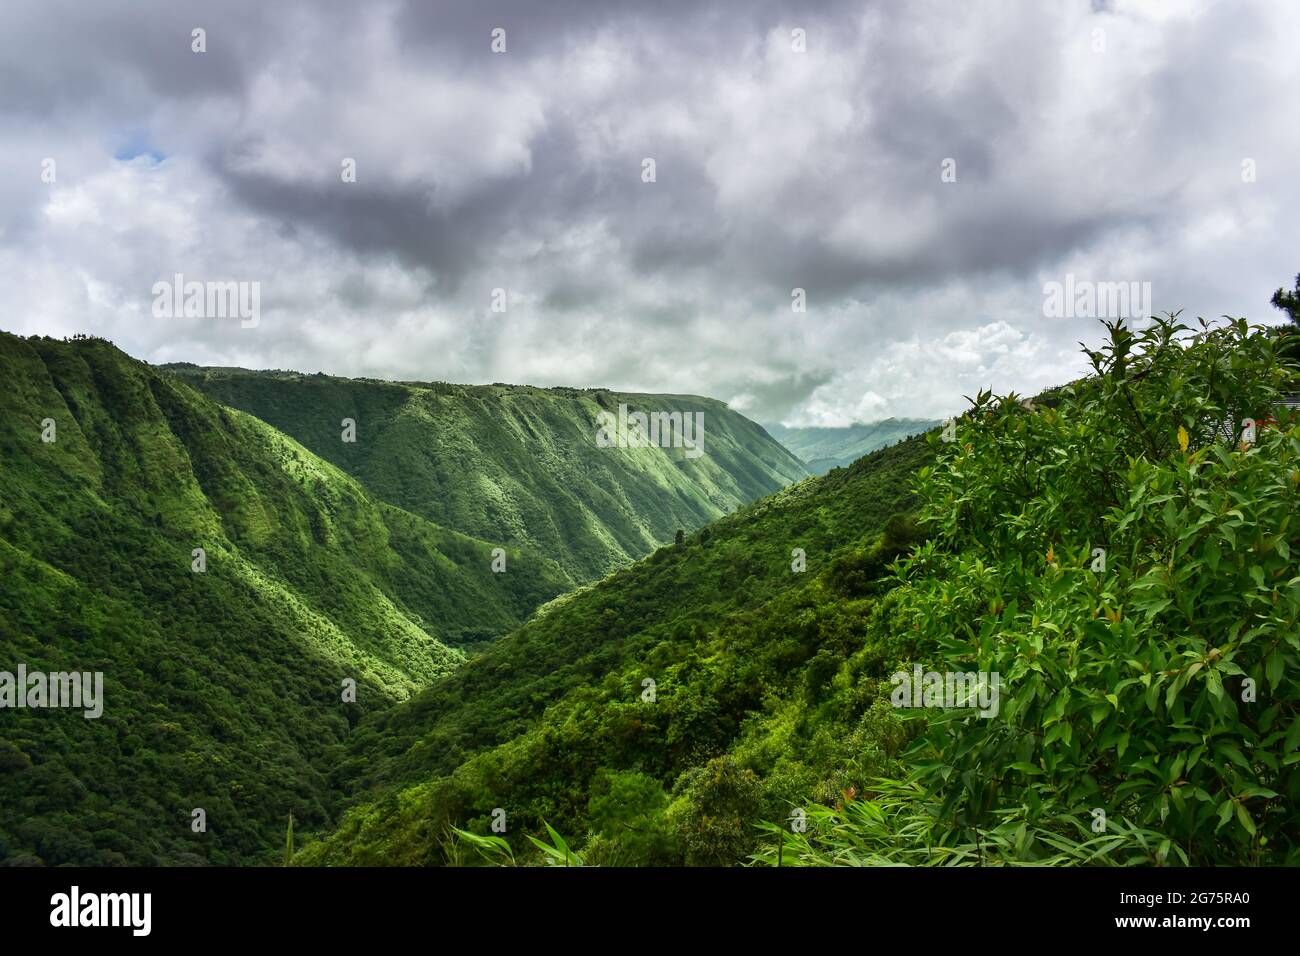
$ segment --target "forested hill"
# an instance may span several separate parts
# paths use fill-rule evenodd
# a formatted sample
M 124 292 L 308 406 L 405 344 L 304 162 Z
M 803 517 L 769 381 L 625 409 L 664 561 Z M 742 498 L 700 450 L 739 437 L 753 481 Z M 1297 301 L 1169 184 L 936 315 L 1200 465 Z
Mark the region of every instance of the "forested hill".
M 917 438 L 876 453 L 827 477 L 811 479 L 756 502 L 588 588 L 556 601 L 535 619 L 414 699 L 357 727 L 339 764 L 338 784 L 367 799 L 326 843 L 307 848 L 304 862 L 435 863 L 456 861 L 458 849 L 444 839 L 448 826 L 471 826 L 486 833 L 494 808 L 506 809 L 513 833 L 540 832 L 543 819 L 571 835 L 607 834 L 604 862 L 733 862 L 751 827 L 734 814 L 782 813 L 783 800 L 856 773 L 858 736 L 824 737 L 813 719 L 817 697 L 842 661 L 859 649 L 874 602 L 874 580 L 914 539 L 905 518 L 916 472 L 933 457 L 925 442 Z M 663 814 L 675 794 L 677 818 L 695 820 L 712 815 L 728 834 L 676 841 L 663 834 Z M 739 772 L 738 754 L 756 749 L 772 781 L 765 791 L 744 771 L 744 807 L 728 809 L 724 793 Z M 646 824 L 644 847 L 624 825 Z
M 472 386 L 435 383 L 397 383 L 282 372 L 255 372 L 179 365 L 166 367 L 221 403 L 255 414 L 355 477 L 376 497 L 441 525 L 487 540 L 531 548 L 554 559 L 576 584 L 592 581 L 674 539 L 677 530 L 689 531 L 808 475 L 802 464 L 756 424 L 717 401 L 696 396 L 626 394 L 604 390 L 498 385 Z M 599 448 L 596 439 L 597 418 L 603 410 L 617 416 L 620 404 L 639 412 L 703 413 L 703 454 L 693 456 L 685 448 Z M 355 421 L 357 441 L 341 441 L 341 421 Z
M 464 536 L 376 498 L 358 481 L 259 419 L 212 402 L 187 381 L 226 373 L 162 374 L 100 341 L 0 338 L 6 412 L 0 424 L 0 668 L 104 671 L 104 714 L 0 709 L 0 860 L 23 863 L 253 862 L 277 857 L 289 812 L 298 823 L 299 864 L 452 864 L 499 861 L 617 864 L 1297 864 L 1300 852 L 1300 417 L 1284 406 L 1300 389 L 1290 343 L 1239 320 L 1190 329 L 1169 318 L 1136 332 L 1116 323 L 1089 359 L 1094 373 L 1040 401 L 982 392 L 951 430 L 905 441 L 752 502 L 598 581 L 556 597 L 570 576 L 528 548 L 511 549 L 504 573 L 490 572 L 492 542 Z M 917 669 L 1001 688 L 979 713 L 965 697 L 897 695 L 896 679 Z M 426 399 L 365 383 L 315 418 L 380 418 L 340 409 L 383 394 L 400 434 Z M 466 661 L 458 645 L 479 641 L 486 626 L 506 634 Z M 481 402 L 496 423 L 511 395 L 491 391 Z M 566 396 L 589 413 L 610 395 Z M 339 698 L 346 678 L 357 680 L 357 703 Z M 191 831 L 194 809 L 206 811 L 207 832 Z
M 1300 418 L 1284 406 L 1300 389 L 1288 343 L 1241 320 L 1189 328 L 1169 318 L 1137 332 L 1113 323 L 1101 348 L 1086 351 L 1094 374 L 1039 402 L 981 392 L 950 434 L 906 441 L 765 499 L 555 605 L 462 669 L 406 703 L 359 724 L 336 776 L 357 801 L 338 828 L 302 852 L 302 863 L 584 862 L 597 864 L 1234 865 L 1300 863 L 1300 492 Z M 915 668 L 938 679 L 939 691 L 901 693 Z M 979 699 L 942 688 L 955 676 L 969 677 Z
M 256 418 L 215 403 L 174 376 L 159 373 L 101 340 L 26 339 L 0 333 L 0 670 L 103 672 L 103 714 L 92 720 L 73 710 L 0 709 L 0 860 L 69 864 L 243 862 L 280 841 L 291 808 L 304 825 L 323 825 L 334 802 L 317 761 L 365 712 L 394 703 L 456 666 L 465 658 L 459 647 L 509 630 L 565 586 L 565 575 L 548 559 L 510 549 L 507 574 L 492 573 L 492 544 L 450 531 L 371 497 L 355 480 Z M 190 829 L 193 809 L 206 810 L 207 833 Z M 341 699 L 344 679 L 357 682 L 356 704 Z

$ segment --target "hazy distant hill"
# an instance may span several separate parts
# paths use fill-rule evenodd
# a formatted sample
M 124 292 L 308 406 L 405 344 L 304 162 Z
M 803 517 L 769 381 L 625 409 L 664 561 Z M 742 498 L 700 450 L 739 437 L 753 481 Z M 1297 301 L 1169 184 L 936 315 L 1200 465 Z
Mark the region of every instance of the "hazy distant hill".
M 864 455 L 935 427 L 942 423 L 936 420 L 890 418 L 882 421 L 870 423 L 856 423 L 847 427 L 830 428 L 814 427 L 791 428 L 776 424 L 764 425 L 770 435 L 792 452 L 815 474 L 824 474 L 836 467 L 845 467 Z
M 167 366 L 219 402 L 247 411 L 290 435 L 361 482 L 375 496 L 444 526 L 490 541 L 528 547 L 555 560 L 576 584 L 592 581 L 673 540 L 678 529 L 689 532 L 749 502 L 809 475 L 800 462 L 756 424 L 716 400 L 688 395 L 636 395 L 602 390 L 499 385 L 472 386 L 435 383 L 396 383 L 291 373 Z M 704 412 L 703 454 L 691 459 L 679 448 L 601 448 L 596 443 L 596 420 L 602 409 L 617 414 L 620 402 L 637 411 Z M 340 424 L 345 417 L 356 421 L 357 442 L 343 443 Z

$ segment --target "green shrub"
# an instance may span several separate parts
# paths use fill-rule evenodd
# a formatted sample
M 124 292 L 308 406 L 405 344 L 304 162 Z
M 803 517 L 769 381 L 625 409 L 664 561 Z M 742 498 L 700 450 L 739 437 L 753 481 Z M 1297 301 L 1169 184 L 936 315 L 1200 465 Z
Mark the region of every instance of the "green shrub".
M 914 769 L 908 780 L 879 782 L 861 805 L 817 811 L 806 835 L 784 833 L 781 848 L 760 853 L 761 862 L 840 862 L 1175 863 L 1201 865 L 1300 862 L 1300 686 L 1300 523 L 1296 516 L 1300 475 L 1300 429 L 1292 420 L 1259 428 L 1253 444 L 1243 444 L 1244 420 L 1280 416 L 1279 396 L 1296 390 L 1295 370 L 1277 360 L 1274 338 L 1240 320 L 1192 331 L 1172 317 L 1138 333 L 1113 325 L 1105 349 L 1089 353 L 1096 375 L 1062 391 L 1058 408 L 1029 408 L 1016 396 L 979 395 L 948 446 L 931 436 L 941 458 L 920 477 L 921 520 L 934 537 L 902 563 L 901 586 L 892 593 L 899 625 L 926 670 L 998 672 L 1002 681 L 1000 711 L 986 720 L 963 708 L 931 712 L 927 728 L 902 759 Z

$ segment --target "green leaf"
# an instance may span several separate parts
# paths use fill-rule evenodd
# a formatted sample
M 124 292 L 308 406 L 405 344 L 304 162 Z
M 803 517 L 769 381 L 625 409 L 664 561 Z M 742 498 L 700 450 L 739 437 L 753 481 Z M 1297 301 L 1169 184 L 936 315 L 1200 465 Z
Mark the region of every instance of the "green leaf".
M 1204 560 L 1213 572 L 1217 572 L 1221 559 L 1221 550 L 1219 546 L 1216 542 L 1209 542 L 1204 549 Z
M 1249 813 L 1243 805 L 1239 803 L 1236 806 L 1237 817 L 1243 828 L 1253 837 L 1256 833 L 1256 826 Z
M 1210 693 L 1217 699 L 1222 700 L 1224 696 L 1224 692 L 1219 674 L 1213 670 L 1206 671 L 1206 683 Z
M 1029 775 L 1042 776 L 1044 773 L 1043 769 L 1031 763 L 1021 761 L 1011 764 L 1009 768 Z
M 1297 716 L 1293 721 L 1285 736 L 1284 745 L 1285 752 L 1289 753 L 1296 750 L 1300 745 L 1300 716 Z
M 1215 745 L 1215 749 L 1220 753 L 1224 755 L 1247 771 L 1251 771 L 1251 766 L 1242 753 L 1235 745 L 1224 742 L 1220 742 Z
M 1271 799 L 1276 798 L 1279 796 L 1276 792 L 1262 787 L 1250 787 L 1243 791 L 1239 796 L 1241 798 L 1259 797 Z
M 1266 660 L 1265 673 L 1271 689 L 1276 690 L 1281 681 L 1284 669 L 1284 653 L 1282 648 L 1278 647 L 1271 652 Z

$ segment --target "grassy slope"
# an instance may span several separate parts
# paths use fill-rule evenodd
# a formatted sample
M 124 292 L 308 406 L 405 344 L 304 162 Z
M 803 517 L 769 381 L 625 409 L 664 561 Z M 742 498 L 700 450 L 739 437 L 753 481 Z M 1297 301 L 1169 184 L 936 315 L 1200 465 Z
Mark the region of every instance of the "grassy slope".
M 459 863 L 475 855 L 450 829 L 464 826 L 487 839 L 489 821 L 504 811 L 514 855 L 540 859 L 525 837 L 547 838 L 545 820 L 590 862 L 736 864 L 756 852 L 769 864 L 1294 864 L 1300 855 L 1294 805 L 1300 794 L 1300 688 L 1295 680 L 1300 587 L 1294 564 L 1300 431 L 1278 404 L 1297 387 L 1268 340 L 1237 321 L 1195 334 L 1166 321 L 1137 334 L 1116 325 L 1090 379 L 1025 406 L 1020 396 L 979 396 L 951 444 L 909 441 L 774 497 L 555 606 L 470 666 L 410 702 L 360 725 L 344 768 L 361 797 L 335 833 L 305 849 L 304 863 Z M 928 706 L 925 713 L 892 706 L 890 674 L 915 664 L 940 673 L 980 669 L 1002 675 L 1004 692 L 996 719 Z M 934 534 L 895 575 L 882 577 L 885 561 L 918 540 L 906 521 L 880 522 L 914 478 L 926 502 L 921 522 Z M 782 566 L 790 543 L 812 542 L 808 573 L 790 576 Z M 1222 424 L 1259 422 L 1255 439 L 1223 440 Z M 782 823 L 806 811 L 807 833 Z M 1092 827 L 1099 807 L 1108 818 L 1101 836 Z
M 891 418 L 883 421 L 868 423 L 860 423 L 840 428 L 789 428 L 779 425 L 764 426 L 773 437 L 792 452 L 815 474 L 824 474 L 837 467 L 846 467 L 866 454 L 937 426 L 939 422 L 931 420 Z
M 490 573 L 490 546 L 373 499 L 352 478 L 251 416 L 221 407 L 186 385 L 133 360 L 103 341 L 60 342 L 0 334 L 0 379 L 4 384 L 0 445 L 0 668 L 104 671 L 104 717 L 91 721 L 72 711 L 0 710 L 0 859 L 63 863 L 244 862 L 278 841 L 289 808 L 307 825 L 324 825 L 335 801 L 316 762 L 360 715 L 400 699 L 461 663 L 464 654 L 453 646 L 515 627 L 534 606 L 559 592 L 564 575 L 552 562 L 515 552 L 506 575 Z M 208 812 L 209 832 L 192 834 L 189 811 L 197 806 Z M 341 681 L 349 676 L 359 683 L 357 705 L 340 702 Z M 207 549 L 207 573 L 191 572 L 191 549 Z M 57 442 L 41 442 L 41 422 L 56 422 Z
M 677 529 L 693 530 L 744 504 L 808 475 L 801 464 L 757 425 L 714 400 L 693 396 L 621 394 L 605 390 L 380 382 L 283 373 L 173 366 L 168 368 L 224 404 L 247 411 L 288 434 L 355 477 L 378 498 L 437 523 L 486 540 L 531 548 L 556 560 L 576 583 L 592 582 L 673 539 Z M 615 412 L 621 401 L 640 411 L 704 411 L 704 456 L 687 460 L 681 450 L 599 448 L 595 441 L 597 416 L 603 408 Z M 356 420 L 357 442 L 343 443 L 340 424 L 345 417 Z
M 556 602 L 531 622 L 411 701 L 362 723 L 349 740 L 338 778 L 362 800 L 332 837 L 305 850 L 304 863 L 443 863 L 442 837 L 448 824 L 483 826 L 493 807 L 507 808 L 514 834 L 546 820 L 581 842 L 594 821 L 588 804 L 611 770 L 628 772 L 660 796 L 709 784 L 720 774 L 715 759 L 734 751 L 768 776 L 771 786 L 756 798 L 779 816 L 781 800 L 821 783 L 833 787 L 839 771 L 853 766 L 851 725 L 835 744 L 818 738 L 816 755 L 795 745 L 808 686 L 820 687 L 859 646 L 875 601 L 868 580 L 884 570 L 877 543 L 886 519 L 909 506 L 911 478 L 932 453 L 918 439 L 888 448 L 824 478 L 810 479 L 723 518 L 678 547 L 667 547 L 590 588 Z M 667 861 L 716 862 L 730 851 L 713 854 L 684 839 L 664 851 Z M 807 551 L 807 571 L 797 575 L 791 568 L 793 547 Z M 657 681 L 656 702 L 641 700 L 646 677 Z M 651 862 L 655 853 L 646 850 L 633 861 Z

